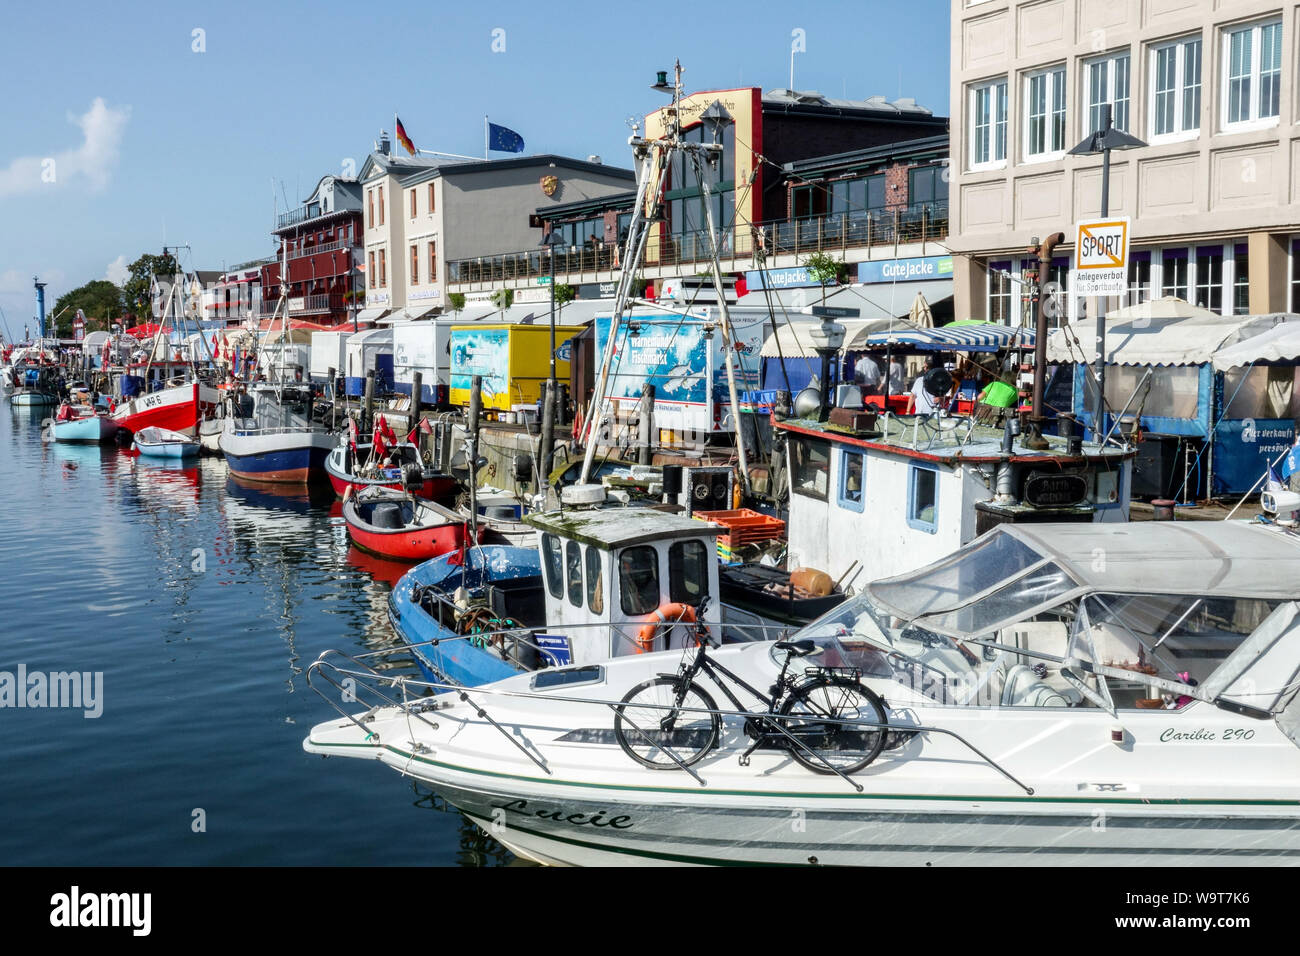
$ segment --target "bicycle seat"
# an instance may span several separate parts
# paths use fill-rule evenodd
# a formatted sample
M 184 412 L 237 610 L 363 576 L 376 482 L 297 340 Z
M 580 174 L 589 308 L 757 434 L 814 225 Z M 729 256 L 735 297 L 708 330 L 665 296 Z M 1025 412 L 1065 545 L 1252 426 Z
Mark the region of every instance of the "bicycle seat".
M 798 641 L 787 641 L 777 642 L 775 646 L 778 650 L 788 651 L 794 656 L 804 657 L 819 653 L 821 649 L 810 638 Z

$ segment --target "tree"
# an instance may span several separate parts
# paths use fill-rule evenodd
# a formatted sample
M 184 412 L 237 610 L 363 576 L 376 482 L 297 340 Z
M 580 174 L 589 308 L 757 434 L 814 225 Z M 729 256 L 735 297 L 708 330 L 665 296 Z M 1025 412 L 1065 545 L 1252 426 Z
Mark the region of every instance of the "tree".
M 577 294 L 576 290 L 572 285 L 564 283 L 555 284 L 553 289 L 554 301 L 558 311 L 562 313 L 562 309 L 564 305 L 576 299 Z
M 491 298 L 494 308 L 502 310 L 508 309 L 513 304 L 514 298 L 514 289 L 502 288 L 493 292 Z
M 152 316 L 151 281 L 155 276 L 164 276 L 171 280 L 178 270 L 177 262 L 170 253 L 160 255 L 144 254 L 129 265 L 130 277 L 123 287 L 125 306 L 140 320 L 146 320 Z
M 465 308 L 466 302 L 466 296 L 462 293 L 450 293 L 447 297 L 447 302 L 453 312 L 460 313 Z
M 845 264 L 838 261 L 827 254 L 818 252 L 810 255 L 804 260 L 803 265 L 807 270 L 811 279 L 819 284 L 822 290 L 822 305 L 825 305 L 826 286 L 839 281 Z
M 73 320 L 78 309 L 82 310 L 87 320 L 87 331 L 91 330 L 102 320 L 102 329 L 108 330 L 112 322 L 122 313 L 124 304 L 123 290 L 109 280 L 99 279 L 85 284 L 60 296 L 55 303 L 52 315 L 54 319 L 53 334 L 60 337 L 71 337 Z

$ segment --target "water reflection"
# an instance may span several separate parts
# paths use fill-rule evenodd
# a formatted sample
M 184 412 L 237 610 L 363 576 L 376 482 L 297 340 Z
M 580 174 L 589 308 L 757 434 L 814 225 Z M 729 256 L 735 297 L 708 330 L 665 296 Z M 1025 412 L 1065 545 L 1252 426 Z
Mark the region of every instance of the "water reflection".
M 412 790 L 416 797 L 412 804 L 419 808 L 452 815 L 459 818 L 459 844 L 455 862 L 464 867 L 504 866 L 532 866 L 529 861 L 520 860 L 472 821 L 434 792 L 412 780 Z

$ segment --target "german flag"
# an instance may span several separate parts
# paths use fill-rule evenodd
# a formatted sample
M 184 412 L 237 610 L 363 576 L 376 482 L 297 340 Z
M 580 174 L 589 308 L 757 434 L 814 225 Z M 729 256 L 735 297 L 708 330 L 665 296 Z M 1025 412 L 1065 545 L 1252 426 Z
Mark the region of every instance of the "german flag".
M 407 134 L 399 118 L 395 117 L 396 137 L 399 142 L 408 152 L 411 156 L 415 156 L 417 151 L 413 143 Z

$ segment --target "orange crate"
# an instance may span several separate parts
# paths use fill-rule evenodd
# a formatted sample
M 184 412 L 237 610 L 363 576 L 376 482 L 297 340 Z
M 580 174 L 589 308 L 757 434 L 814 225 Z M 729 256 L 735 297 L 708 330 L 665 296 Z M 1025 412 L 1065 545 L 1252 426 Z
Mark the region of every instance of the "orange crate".
M 741 545 L 763 542 L 783 537 L 786 524 L 782 521 L 749 509 L 721 511 L 701 511 L 693 513 L 693 517 L 721 525 L 728 529 L 728 533 L 719 537 L 719 542 L 733 549 Z

